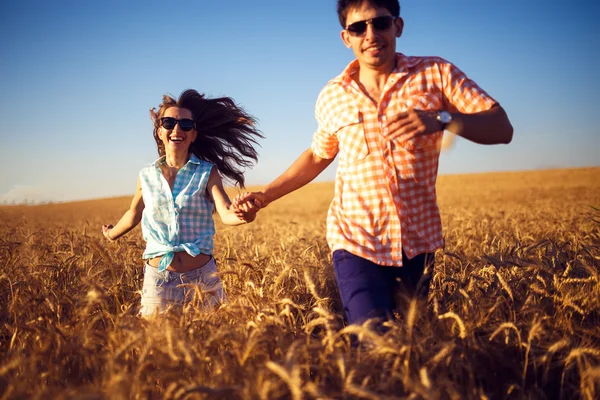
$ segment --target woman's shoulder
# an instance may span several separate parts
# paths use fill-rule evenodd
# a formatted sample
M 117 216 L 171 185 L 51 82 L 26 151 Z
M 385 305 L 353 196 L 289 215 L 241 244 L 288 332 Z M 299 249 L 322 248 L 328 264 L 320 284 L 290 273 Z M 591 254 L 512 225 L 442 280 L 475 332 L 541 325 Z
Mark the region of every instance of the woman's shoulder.
M 139 174 L 140 176 L 144 176 L 151 172 L 154 172 L 159 166 L 161 161 L 163 160 L 164 156 L 150 163 L 145 164 L 140 170 Z
M 203 159 L 198 158 L 196 155 L 192 154 L 190 158 L 189 162 L 197 166 L 195 167 L 205 172 L 205 170 L 209 171 L 216 165 L 212 163 Z

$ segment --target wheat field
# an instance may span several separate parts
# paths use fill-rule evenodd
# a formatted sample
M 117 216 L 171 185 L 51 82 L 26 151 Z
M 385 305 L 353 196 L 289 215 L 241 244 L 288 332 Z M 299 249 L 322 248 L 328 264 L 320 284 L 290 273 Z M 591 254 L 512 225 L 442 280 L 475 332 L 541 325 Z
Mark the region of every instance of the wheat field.
M 214 252 L 229 301 L 210 313 L 199 310 L 204 294 L 198 291 L 184 312 L 149 321 L 136 317 L 140 296 L 144 244 L 139 227 L 114 244 L 102 239 L 101 224 L 115 223 L 129 205 L 130 197 L 50 205 L 0 207 L 0 398 L 5 399 L 207 399 L 388 399 L 397 398 L 436 399 L 573 398 L 596 399 L 600 397 L 600 210 L 600 168 L 441 176 L 437 183 L 446 247 L 437 253 L 429 304 L 413 302 L 379 335 L 369 326 L 345 326 L 325 234 L 325 217 L 333 192 L 333 183 L 313 183 L 265 208 L 254 223 L 235 228 L 218 224 Z

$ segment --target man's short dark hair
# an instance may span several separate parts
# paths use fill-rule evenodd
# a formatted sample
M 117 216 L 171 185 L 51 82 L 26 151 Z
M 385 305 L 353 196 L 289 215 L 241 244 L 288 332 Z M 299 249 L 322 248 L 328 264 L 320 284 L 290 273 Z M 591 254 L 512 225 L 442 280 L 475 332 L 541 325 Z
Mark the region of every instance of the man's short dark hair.
M 370 4 L 376 7 L 386 8 L 390 12 L 392 16 L 397 17 L 400 15 L 400 7 L 399 0 L 337 0 L 337 11 L 339 20 L 342 28 L 346 29 L 346 22 L 348 11 L 351 9 L 360 7 L 365 2 Z

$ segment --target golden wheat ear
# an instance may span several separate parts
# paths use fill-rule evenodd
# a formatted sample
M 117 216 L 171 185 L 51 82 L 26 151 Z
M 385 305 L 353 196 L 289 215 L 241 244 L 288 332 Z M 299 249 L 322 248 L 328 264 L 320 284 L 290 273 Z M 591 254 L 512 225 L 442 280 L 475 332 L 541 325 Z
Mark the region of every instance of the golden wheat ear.
M 456 135 L 450 132 L 446 131 L 445 131 L 442 138 L 440 150 L 446 152 L 444 151 L 449 151 L 453 146 L 455 142 L 456 136 Z

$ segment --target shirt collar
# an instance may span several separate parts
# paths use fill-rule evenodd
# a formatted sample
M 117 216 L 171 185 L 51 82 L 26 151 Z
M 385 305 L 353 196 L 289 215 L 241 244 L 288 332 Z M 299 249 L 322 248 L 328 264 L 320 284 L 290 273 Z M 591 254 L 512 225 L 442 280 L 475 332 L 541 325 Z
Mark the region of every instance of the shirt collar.
M 192 153 L 188 162 L 190 162 L 196 164 L 200 164 L 201 162 L 199 158 L 193 153 Z
M 199 164 L 201 164 L 201 162 L 199 158 L 193 153 L 192 153 L 189 158 L 188 163 Z M 154 162 L 153 163 L 154 166 L 159 167 L 162 162 L 163 162 L 166 156 L 165 157 L 164 155 L 160 157 Z
M 409 57 L 401 53 L 396 53 L 396 67 L 392 73 L 392 74 L 396 74 L 405 75 L 409 69 L 415 66 L 421 62 L 421 57 Z M 359 63 L 357 59 L 355 59 L 346 67 L 342 73 L 332 80 L 332 83 L 339 83 L 349 85 L 352 81 L 352 75 L 357 71 L 359 67 Z

